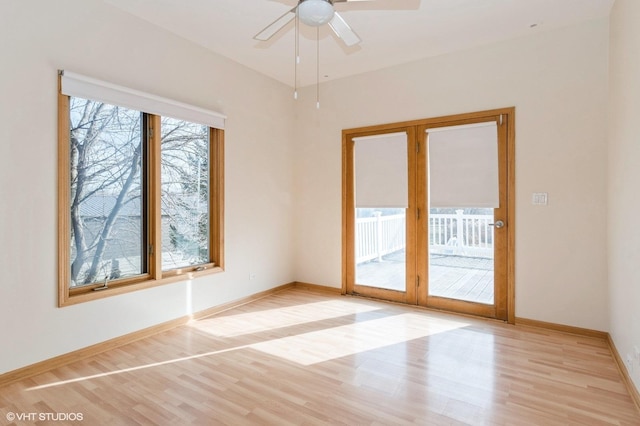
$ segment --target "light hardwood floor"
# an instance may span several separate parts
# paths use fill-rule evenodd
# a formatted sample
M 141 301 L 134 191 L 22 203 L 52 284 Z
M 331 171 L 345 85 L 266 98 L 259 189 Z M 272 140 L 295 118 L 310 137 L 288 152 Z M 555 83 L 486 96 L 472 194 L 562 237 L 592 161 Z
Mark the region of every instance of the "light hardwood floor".
M 305 424 L 388 425 L 640 425 L 640 415 L 624 386 L 605 340 L 436 312 L 399 305 L 292 289 L 136 342 L 5 387 L 0 389 L 0 425 L 9 413 L 82 413 L 83 421 L 68 424 L 109 425 L 252 424 L 269 425 Z

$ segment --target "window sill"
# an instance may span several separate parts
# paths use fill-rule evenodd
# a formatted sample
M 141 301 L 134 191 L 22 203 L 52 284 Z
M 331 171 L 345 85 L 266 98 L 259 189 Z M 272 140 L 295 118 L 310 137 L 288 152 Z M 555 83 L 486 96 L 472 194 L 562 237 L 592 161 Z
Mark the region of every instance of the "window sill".
M 67 288 L 64 294 L 59 294 L 58 307 L 63 307 L 105 298 L 169 284 L 180 282 L 184 282 L 202 277 L 219 273 L 225 270 L 219 266 L 214 266 L 201 270 L 196 270 L 185 273 L 179 273 L 167 276 L 160 279 L 149 279 L 139 282 L 125 284 L 115 285 L 106 289 L 98 291 L 89 290 L 74 294 Z

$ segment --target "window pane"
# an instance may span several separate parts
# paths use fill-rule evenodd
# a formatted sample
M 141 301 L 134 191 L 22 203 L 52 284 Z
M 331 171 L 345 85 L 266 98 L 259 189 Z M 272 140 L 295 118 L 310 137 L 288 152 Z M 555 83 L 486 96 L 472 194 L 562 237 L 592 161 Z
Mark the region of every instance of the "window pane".
M 71 241 L 71 287 L 141 274 L 146 268 L 142 259 L 144 228 L 142 224 L 142 151 L 141 112 L 88 100 L 71 97 L 70 102 L 70 149 L 71 195 L 70 199 Z
M 209 247 L 209 127 L 175 119 L 162 117 L 161 166 L 162 194 L 161 198 L 162 232 L 162 270 L 173 269 L 194 265 L 208 263 L 210 258 Z

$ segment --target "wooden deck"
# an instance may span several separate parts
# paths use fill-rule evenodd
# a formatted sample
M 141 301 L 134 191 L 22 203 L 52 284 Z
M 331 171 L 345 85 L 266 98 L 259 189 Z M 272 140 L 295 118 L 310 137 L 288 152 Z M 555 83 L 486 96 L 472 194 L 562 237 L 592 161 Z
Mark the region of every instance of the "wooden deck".
M 448 255 L 432 255 L 430 260 L 429 273 L 429 287 L 430 295 L 447 298 L 469 301 L 486 304 L 493 304 L 494 289 L 493 270 L 493 259 L 476 258 Z M 405 273 L 404 252 L 399 252 L 384 257 L 382 262 L 371 261 L 357 265 L 357 284 L 393 290 L 404 291 L 405 287 Z

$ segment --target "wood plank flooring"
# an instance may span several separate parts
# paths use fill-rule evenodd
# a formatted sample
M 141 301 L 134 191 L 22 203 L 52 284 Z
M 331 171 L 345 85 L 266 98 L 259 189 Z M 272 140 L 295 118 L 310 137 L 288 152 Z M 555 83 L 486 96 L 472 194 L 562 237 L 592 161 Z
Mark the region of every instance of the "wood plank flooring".
M 424 310 L 419 308 L 292 289 L 136 342 L 5 387 L 0 389 L 0 424 L 30 424 L 36 421 L 8 421 L 11 413 L 81 413 L 83 421 L 59 421 L 50 424 L 123 425 L 217 425 L 322 425 L 326 424 L 369 425 L 640 425 L 640 415 L 624 386 L 605 340 Z

